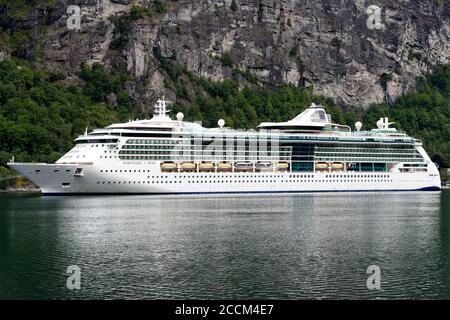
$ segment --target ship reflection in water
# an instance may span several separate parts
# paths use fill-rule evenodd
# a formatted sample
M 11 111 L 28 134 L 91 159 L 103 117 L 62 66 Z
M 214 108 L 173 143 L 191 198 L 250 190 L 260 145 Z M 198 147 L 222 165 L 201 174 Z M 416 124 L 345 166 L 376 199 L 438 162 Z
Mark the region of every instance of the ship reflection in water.
M 198 196 L 55 197 L 0 195 L 0 298 L 195 298 L 285 298 L 290 299 L 307 298 L 450 298 L 450 192 L 445 190 L 437 193 L 380 193 L 328 194 L 202 197 Z M 367 267 L 374 264 L 381 268 L 381 291 L 366 289 Z M 81 269 L 81 290 L 68 290 L 66 268 L 75 264 Z

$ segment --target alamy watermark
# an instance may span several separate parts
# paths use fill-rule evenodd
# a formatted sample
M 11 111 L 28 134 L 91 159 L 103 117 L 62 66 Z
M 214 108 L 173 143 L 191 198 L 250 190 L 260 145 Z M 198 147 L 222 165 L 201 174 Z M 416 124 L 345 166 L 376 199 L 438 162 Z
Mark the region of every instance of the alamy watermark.
M 366 12 L 369 16 L 366 22 L 367 28 L 370 30 L 382 30 L 386 27 L 383 23 L 382 16 L 382 8 L 376 5 L 370 5 L 366 10 Z
M 260 133 L 245 131 L 236 136 L 227 134 L 226 130 L 224 131 L 219 130 L 213 131 L 203 128 L 200 122 L 196 122 L 196 126 L 193 130 L 193 140 L 187 141 L 187 145 L 181 143 L 174 145 L 170 152 L 171 158 L 180 161 L 187 160 L 200 162 L 205 161 L 219 162 L 226 161 L 281 161 L 285 160 L 280 148 L 280 136 L 277 132 L 267 133 Z M 183 135 L 175 133 L 170 137 L 175 141 L 183 141 Z
M 367 268 L 366 272 L 370 275 L 367 280 L 366 283 L 368 289 L 371 290 L 381 290 L 381 269 L 379 266 L 375 265 L 371 265 Z
M 67 28 L 70 30 L 80 30 L 81 28 L 81 10 L 79 6 L 77 5 L 71 5 L 67 8 L 66 12 L 70 15 L 67 19 L 66 22 Z
M 79 266 L 75 265 L 71 265 L 67 267 L 66 273 L 69 275 L 66 281 L 66 285 L 67 289 L 72 290 L 80 290 L 81 288 L 81 270 Z

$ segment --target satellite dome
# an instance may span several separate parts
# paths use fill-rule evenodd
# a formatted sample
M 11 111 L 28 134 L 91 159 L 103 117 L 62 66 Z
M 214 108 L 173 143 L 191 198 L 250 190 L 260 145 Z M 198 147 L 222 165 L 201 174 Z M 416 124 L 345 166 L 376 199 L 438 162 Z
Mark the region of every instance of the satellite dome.
M 355 123 L 355 127 L 357 131 L 360 131 L 362 127 L 362 122 L 359 121 Z
M 184 117 L 184 114 L 182 112 L 178 112 L 180 113 L 177 113 L 176 117 L 178 121 L 182 121 Z
M 225 124 L 225 121 L 223 119 L 219 119 L 221 120 L 218 120 L 218 124 L 221 129 Z

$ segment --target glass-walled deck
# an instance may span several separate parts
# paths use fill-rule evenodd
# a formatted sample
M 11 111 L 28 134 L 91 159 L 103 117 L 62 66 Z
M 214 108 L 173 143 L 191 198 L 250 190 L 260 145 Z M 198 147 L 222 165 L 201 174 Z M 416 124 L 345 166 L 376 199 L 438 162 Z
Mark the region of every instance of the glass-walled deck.
M 197 135 L 166 138 L 140 139 L 128 139 L 122 147 L 118 155 L 121 160 L 141 160 L 184 163 L 189 161 L 198 163 L 205 162 L 217 163 L 226 162 L 234 163 L 239 162 L 289 162 L 291 172 L 308 172 L 317 171 L 320 166 L 323 170 L 326 166 L 331 171 L 335 170 L 381 172 L 387 171 L 392 164 L 403 163 L 421 163 L 425 160 L 412 144 L 393 143 L 387 144 L 362 142 L 358 143 L 348 143 L 337 141 L 332 143 L 316 142 L 295 142 L 290 139 L 284 139 L 277 136 L 267 136 L 263 137 L 259 135 L 239 136 L 208 137 Z

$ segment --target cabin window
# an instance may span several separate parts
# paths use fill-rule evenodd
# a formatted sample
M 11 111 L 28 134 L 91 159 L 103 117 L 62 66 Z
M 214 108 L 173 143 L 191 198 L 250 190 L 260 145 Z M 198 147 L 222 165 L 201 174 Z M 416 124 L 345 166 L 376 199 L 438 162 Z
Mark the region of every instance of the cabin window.
M 71 185 L 71 183 L 67 182 L 63 182 L 62 185 L 62 187 L 70 187 Z

